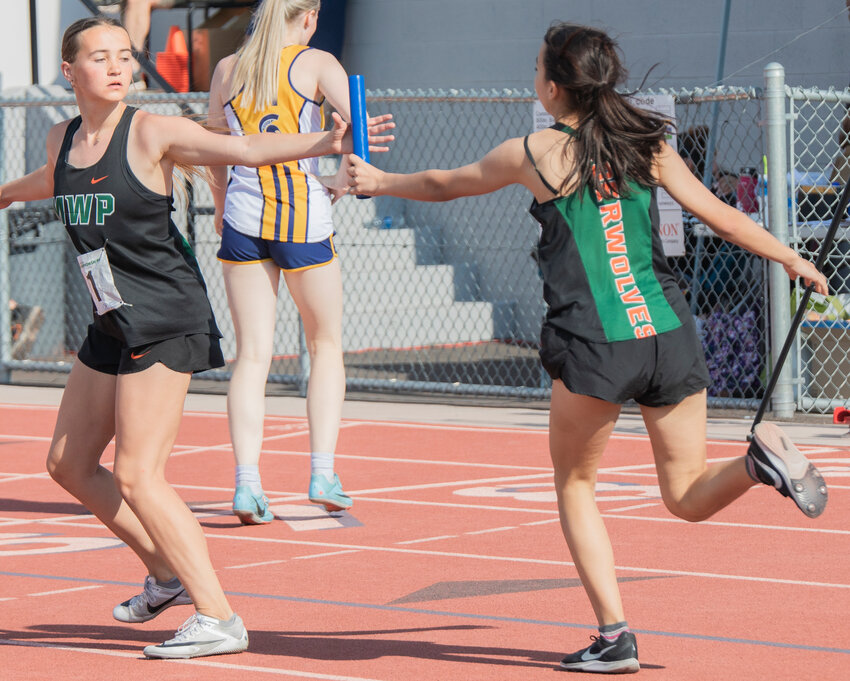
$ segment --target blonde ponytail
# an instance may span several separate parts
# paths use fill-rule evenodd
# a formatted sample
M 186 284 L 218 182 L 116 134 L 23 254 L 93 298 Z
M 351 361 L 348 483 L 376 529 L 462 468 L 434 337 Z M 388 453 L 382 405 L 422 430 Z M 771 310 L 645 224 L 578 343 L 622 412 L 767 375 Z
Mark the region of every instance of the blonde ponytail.
M 261 110 L 275 103 L 278 91 L 280 55 L 281 50 L 290 43 L 287 38 L 287 23 L 306 12 L 319 10 L 321 0 L 263 0 L 253 19 L 253 32 L 236 54 L 236 64 L 231 81 L 230 98 L 235 97 L 241 90 L 243 104 L 255 110 Z

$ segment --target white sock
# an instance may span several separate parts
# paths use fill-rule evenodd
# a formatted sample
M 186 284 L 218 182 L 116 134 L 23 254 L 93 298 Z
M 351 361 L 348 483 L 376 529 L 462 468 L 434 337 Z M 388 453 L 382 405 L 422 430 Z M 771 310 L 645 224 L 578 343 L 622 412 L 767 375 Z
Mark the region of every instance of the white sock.
M 258 495 L 262 493 L 262 488 L 258 465 L 244 465 L 240 464 L 236 466 L 236 487 L 243 486 L 248 486 L 252 493 Z
M 311 452 L 311 474 L 323 474 L 331 482 L 334 477 L 334 452 Z

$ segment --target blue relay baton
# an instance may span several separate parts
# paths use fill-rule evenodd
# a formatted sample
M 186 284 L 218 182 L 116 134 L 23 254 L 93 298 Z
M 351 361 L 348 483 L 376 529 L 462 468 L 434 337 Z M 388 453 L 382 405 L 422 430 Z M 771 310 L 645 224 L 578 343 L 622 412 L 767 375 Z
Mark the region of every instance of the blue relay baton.
M 354 154 L 368 163 L 370 159 L 369 148 L 364 79 L 362 75 L 350 75 L 348 79 L 350 103 L 351 123 Z M 357 195 L 358 199 L 371 198 L 365 195 Z

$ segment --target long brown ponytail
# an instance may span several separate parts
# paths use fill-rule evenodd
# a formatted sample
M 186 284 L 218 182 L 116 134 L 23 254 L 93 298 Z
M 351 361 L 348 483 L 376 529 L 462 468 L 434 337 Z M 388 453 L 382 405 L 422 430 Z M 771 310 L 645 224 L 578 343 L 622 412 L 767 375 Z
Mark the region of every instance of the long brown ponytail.
M 653 159 L 665 137 L 667 122 L 659 116 L 640 109 L 631 104 L 627 97 L 617 92 L 614 88 L 625 81 L 626 74 L 618 54 L 616 42 L 602 31 L 589 27 L 565 23 L 551 25 L 545 36 L 544 66 L 546 77 L 568 92 L 568 104 L 579 117 L 573 149 L 579 174 L 578 187 L 587 187 L 603 196 L 627 192 L 626 178 L 648 187 L 657 184 L 652 173 Z M 562 189 L 575 184 L 574 178 L 565 178 Z

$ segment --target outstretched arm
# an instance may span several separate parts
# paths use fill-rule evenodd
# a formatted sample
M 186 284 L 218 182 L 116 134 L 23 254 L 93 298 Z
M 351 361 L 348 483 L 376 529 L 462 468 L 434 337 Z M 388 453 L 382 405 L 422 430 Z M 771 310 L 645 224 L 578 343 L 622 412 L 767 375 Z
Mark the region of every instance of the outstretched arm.
M 334 128 L 328 132 L 284 134 L 276 133 L 263 133 L 241 136 L 221 135 L 208 131 L 198 124 L 186 118 L 148 114 L 138 122 L 139 135 L 154 156 L 168 159 L 175 163 L 212 166 L 237 164 L 252 167 L 257 167 L 310 157 L 351 152 L 352 146 L 347 124 L 334 113 Z M 370 147 L 378 151 L 387 149 L 382 145 L 393 137 L 381 134 L 390 127 L 390 114 L 372 120 L 377 122 L 370 127 Z
M 755 254 L 781 264 L 791 278 L 801 277 L 807 285 L 814 284 L 816 292 L 826 295 L 828 291 L 826 278 L 811 263 L 800 256 L 792 249 L 782 244 L 768 231 L 756 223 L 743 213 L 718 199 L 690 172 L 679 155 L 668 144 L 664 144 L 656 159 L 656 172 L 660 183 L 679 204 L 712 229 L 718 236 Z
M 52 197 L 53 191 L 52 174 L 48 174 L 46 163 L 38 169 L 22 177 L 0 186 L 0 209 L 6 208 L 12 203 L 20 201 L 33 201 Z
M 431 169 L 409 174 L 386 173 L 352 155 L 346 157 L 342 170 L 347 177 L 351 193 L 374 196 L 387 195 L 422 201 L 447 201 L 466 196 L 480 195 L 492 192 L 514 183 L 526 184 L 526 177 L 523 171 L 524 154 L 521 139 L 511 139 L 499 145 L 478 161 L 452 170 Z
M 46 199 L 53 197 L 53 173 L 58 152 L 68 121 L 65 121 L 54 126 L 48 133 L 46 142 L 48 163 L 22 177 L 11 181 L 0 186 L 0 209 L 6 208 L 12 203 Z

